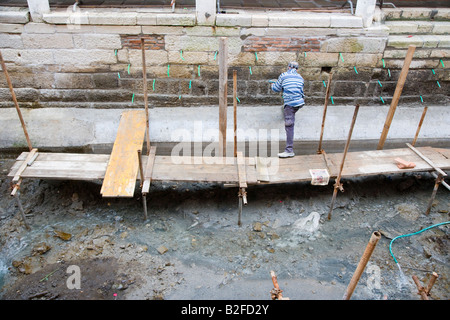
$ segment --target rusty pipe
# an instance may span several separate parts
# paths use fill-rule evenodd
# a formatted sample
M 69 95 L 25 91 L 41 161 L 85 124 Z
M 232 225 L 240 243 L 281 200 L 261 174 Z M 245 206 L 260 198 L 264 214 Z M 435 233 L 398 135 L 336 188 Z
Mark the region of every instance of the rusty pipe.
M 376 231 L 372 233 L 372 234 L 368 244 L 362 256 L 350 282 L 344 295 L 342 300 L 349 300 L 354 291 L 357 284 L 376 246 L 381 236 L 380 232 Z

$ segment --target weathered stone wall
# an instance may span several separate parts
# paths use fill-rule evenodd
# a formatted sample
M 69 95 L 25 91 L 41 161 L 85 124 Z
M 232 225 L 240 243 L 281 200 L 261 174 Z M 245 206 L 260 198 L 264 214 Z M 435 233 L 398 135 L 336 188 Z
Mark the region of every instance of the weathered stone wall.
M 219 37 L 228 38 L 229 70 L 229 100 L 232 105 L 232 70 L 238 70 L 238 97 L 240 105 L 281 105 L 281 95 L 271 92 L 268 79 L 276 78 L 285 70 L 288 62 L 294 60 L 300 63 L 300 72 L 305 79 L 306 102 L 310 105 L 323 105 L 329 73 L 333 73 L 330 103 L 338 105 L 388 106 L 393 96 L 408 45 L 415 44 L 416 51 L 400 101 L 401 105 L 421 107 L 422 98 L 425 104 L 444 105 L 449 103 L 450 61 L 450 10 L 446 9 L 384 9 L 376 14 L 376 22 L 369 28 L 363 27 L 361 18 L 345 13 L 286 13 L 240 12 L 233 14 L 218 14 L 214 26 L 197 25 L 195 14 L 188 11 L 180 13 L 133 11 L 101 11 L 96 10 L 72 12 L 68 10 L 54 11 L 44 15 L 41 23 L 32 22 L 26 9 L 0 11 L 0 45 L 20 106 L 25 109 L 56 108 L 121 109 L 143 106 L 142 62 L 140 38 L 145 38 L 149 103 L 151 107 L 180 107 L 213 106 L 218 104 L 218 61 Z M 4 75 L 0 79 L 0 109 L 14 107 Z
M 238 69 L 238 97 L 242 104 L 281 104 L 280 96 L 271 92 L 267 80 L 278 76 L 292 59 L 300 63 L 300 72 L 306 80 L 305 92 L 308 104 L 322 103 L 325 95 L 324 81 L 328 80 L 328 72 L 334 72 L 331 92 L 333 103 L 373 105 L 388 103 L 394 92 L 396 83 L 408 44 L 414 44 L 417 48 L 401 102 L 417 102 L 421 98 L 430 103 L 448 103 L 449 61 L 450 42 L 448 12 L 441 9 L 441 15 L 433 15 L 434 21 L 388 21 L 369 28 L 362 28 L 361 19 L 349 14 L 241 14 L 218 15 L 215 26 L 195 26 L 195 16 L 188 13 L 184 14 L 124 12 L 118 13 L 81 12 L 76 20 L 67 10 L 44 15 L 44 23 L 34 23 L 19 15 L 14 19 L 2 16 L 0 44 L 21 106 L 38 107 L 66 106 L 101 108 L 127 107 L 142 102 L 142 61 L 140 47 L 140 35 L 145 37 L 149 97 L 151 106 L 188 106 L 216 104 L 218 100 L 218 67 L 217 54 L 219 37 L 228 37 L 230 78 L 232 69 Z M 384 9 L 384 15 L 389 19 L 415 18 L 425 19 L 431 11 L 411 9 L 407 12 Z M 4 77 L 0 77 L 0 102 L 3 107 L 12 106 Z

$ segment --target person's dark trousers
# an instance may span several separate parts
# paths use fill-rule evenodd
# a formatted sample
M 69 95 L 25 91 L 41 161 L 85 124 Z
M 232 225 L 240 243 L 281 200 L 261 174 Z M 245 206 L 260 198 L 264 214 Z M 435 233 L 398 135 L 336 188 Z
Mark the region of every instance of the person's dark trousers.
M 286 134 L 286 145 L 285 152 L 289 153 L 293 153 L 293 144 L 294 134 L 295 116 L 296 112 L 304 105 L 295 107 L 293 107 L 285 104 L 284 109 L 285 128 Z

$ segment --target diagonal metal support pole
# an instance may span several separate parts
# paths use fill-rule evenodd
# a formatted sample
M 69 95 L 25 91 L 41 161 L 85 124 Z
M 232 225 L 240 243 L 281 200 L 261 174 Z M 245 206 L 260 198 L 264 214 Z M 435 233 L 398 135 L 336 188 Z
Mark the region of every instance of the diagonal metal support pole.
M 359 104 L 355 106 L 355 108 L 354 113 L 351 124 L 347 140 L 341 163 L 340 170 L 338 176 L 334 185 L 334 188 L 332 200 L 330 206 L 330 210 L 328 216 L 328 220 L 332 219 L 331 218 L 332 213 L 337 193 L 338 188 L 339 189 L 343 192 L 343 187 L 340 181 L 342 175 L 342 171 L 344 166 L 346 155 L 347 154 L 351 138 L 359 108 Z

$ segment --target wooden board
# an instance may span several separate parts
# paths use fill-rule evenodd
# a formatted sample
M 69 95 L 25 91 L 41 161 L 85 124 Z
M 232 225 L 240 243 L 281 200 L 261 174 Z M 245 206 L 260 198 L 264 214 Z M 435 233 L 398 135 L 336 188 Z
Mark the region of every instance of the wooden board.
M 154 156 L 153 169 L 151 175 L 151 181 L 177 181 L 196 182 L 239 183 L 239 176 L 236 167 L 237 163 L 235 158 L 227 158 L 224 162 L 214 158 L 184 157 L 181 163 L 168 156 Z M 318 155 L 305 155 L 284 159 L 273 158 L 265 159 L 265 177 L 268 181 L 260 181 L 255 157 L 245 158 L 245 165 L 246 181 L 248 185 L 257 184 L 266 184 L 287 183 L 303 181 L 311 181 L 310 169 L 329 169 L 331 178 L 336 178 L 342 158 L 341 152 L 336 154 Z M 39 155 L 32 165 L 25 168 L 20 175 L 21 178 L 58 179 L 77 180 L 89 180 L 104 179 L 110 156 L 97 154 L 43 153 L 39 151 Z M 380 174 L 397 174 L 405 172 L 433 171 L 434 169 L 409 148 L 354 152 L 348 152 L 346 158 L 342 177 L 349 177 L 366 176 Z M 450 169 L 450 149 L 423 147 L 419 147 L 418 150 L 444 171 Z M 13 178 L 21 166 L 26 162 L 29 152 L 23 152 L 16 160 L 7 176 Z M 394 161 L 396 157 L 415 163 L 416 167 L 412 169 L 399 169 Z M 143 163 L 149 165 L 149 156 L 142 156 Z M 137 176 L 138 166 L 137 162 L 135 177 Z M 144 176 L 148 175 L 146 169 Z
M 153 168 L 152 180 L 159 181 L 209 182 L 228 183 L 238 183 L 239 179 L 236 167 L 236 159 L 232 157 L 225 158 L 219 157 L 177 157 L 173 158 L 169 156 L 156 156 Z M 247 166 L 247 182 L 254 184 L 258 182 L 253 158 L 244 158 Z
M 27 166 L 21 174 L 22 178 L 60 179 L 73 180 L 95 180 L 104 178 L 107 165 L 110 156 L 101 154 L 83 154 L 61 153 L 44 153 L 40 152 L 38 157 L 31 166 Z M 26 162 L 26 159 L 30 152 L 21 153 L 12 167 L 8 176 L 14 176 L 21 165 Z
M 139 166 L 138 150 L 142 150 L 146 129 L 146 118 L 144 110 L 133 110 L 122 113 L 116 138 L 106 171 L 101 191 L 102 197 L 133 197 Z
M 13 176 L 12 182 L 15 183 L 19 181 L 20 177 L 20 176 L 26 168 L 28 164 L 34 156 L 36 153 L 38 149 L 33 148 L 28 154 L 25 160 L 21 165 L 16 172 L 14 178 Z

